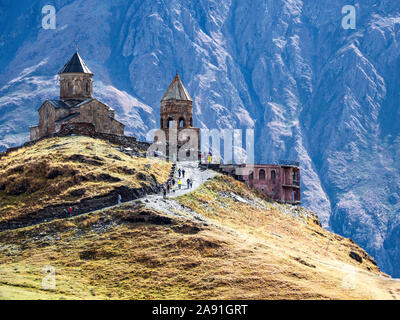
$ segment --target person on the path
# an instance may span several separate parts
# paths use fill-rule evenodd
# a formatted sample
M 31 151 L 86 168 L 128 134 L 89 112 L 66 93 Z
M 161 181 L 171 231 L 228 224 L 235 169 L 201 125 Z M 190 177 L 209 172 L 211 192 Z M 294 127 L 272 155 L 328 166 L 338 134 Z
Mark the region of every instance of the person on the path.
M 172 178 L 172 186 L 175 186 L 175 182 L 176 183 L 174 178 L 173 180 Z
M 67 209 L 64 209 L 64 213 L 67 218 L 68 215 L 69 214 Z
M 178 176 L 180 179 L 182 171 L 179 167 L 178 172 Z
M 185 170 L 183 168 L 182 173 L 182 177 L 185 178 Z
M 181 186 L 182 182 L 180 178 L 178 181 L 178 188 L 181 189 Z
M 72 213 L 73 211 L 72 207 L 69 207 L 69 211 L 70 217 L 72 217 Z
M 167 193 L 170 193 L 170 183 L 167 183 Z
M 119 193 L 117 196 L 117 203 L 120 204 L 121 202 L 122 197 L 121 196 Z
M 186 183 L 187 181 L 187 189 L 191 188 L 190 187 L 190 178 L 187 178 Z
M 190 183 L 190 188 L 193 188 L 193 180 L 191 178 Z
M 163 198 L 166 199 L 167 189 L 164 185 L 163 190 Z

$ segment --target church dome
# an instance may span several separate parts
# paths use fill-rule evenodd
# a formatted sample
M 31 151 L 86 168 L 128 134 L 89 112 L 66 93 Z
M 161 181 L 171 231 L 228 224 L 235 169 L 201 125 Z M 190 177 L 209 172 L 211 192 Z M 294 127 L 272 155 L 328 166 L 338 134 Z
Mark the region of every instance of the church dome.
M 168 88 L 161 101 L 165 101 L 168 100 L 173 99 L 177 100 L 192 101 L 192 100 L 187 90 L 183 84 L 178 74 L 177 73 L 174 79 Z
M 75 53 L 59 72 L 59 74 L 68 73 L 80 73 L 93 74 L 86 64 L 80 56 L 77 50 Z

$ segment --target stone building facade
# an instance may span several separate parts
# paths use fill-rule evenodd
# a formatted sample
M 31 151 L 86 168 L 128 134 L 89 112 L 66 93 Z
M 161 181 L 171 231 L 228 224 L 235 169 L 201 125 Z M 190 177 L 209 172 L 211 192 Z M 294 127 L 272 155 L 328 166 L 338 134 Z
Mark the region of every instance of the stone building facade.
M 124 135 L 124 131 L 125 125 L 115 119 L 115 111 L 104 103 L 98 100 L 93 97 L 93 74 L 82 59 L 77 51 L 72 57 L 64 66 L 59 73 L 60 79 L 60 100 L 46 100 L 39 109 L 39 124 L 30 128 L 30 140 L 33 141 L 52 134 L 59 132 L 64 124 L 78 123 L 89 123 L 93 125 L 96 132 L 119 135 Z
M 301 199 L 300 190 L 300 171 L 299 164 L 295 162 L 284 162 L 277 165 L 262 164 L 248 165 L 244 164 L 235 166 L 236 165 L 221 165 L 220 167 L 221 171 L 229 174 L 246 183 L 248 186 L 253 187 L 264 193 L 269 198 L 281 202 L 295 204 L 299 204 Z

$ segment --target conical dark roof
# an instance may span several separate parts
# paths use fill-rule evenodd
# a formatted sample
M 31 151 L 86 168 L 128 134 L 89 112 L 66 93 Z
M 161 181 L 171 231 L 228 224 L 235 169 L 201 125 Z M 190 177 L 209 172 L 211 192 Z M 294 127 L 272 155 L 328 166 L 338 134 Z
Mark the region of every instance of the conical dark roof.
M 161 101 L 163 101 L 171 99 L 181 100 L 192 101 L 192 100 L 188 92 L 182 82 L 178 74 L 176 74 L 176 75 L 163 97 Z
M 59 72 L 59 74 L 66 73 L 83 73 L 92 74 L 91 70 L 88 67 L 79 54 L 77 50 L 75 53 Z

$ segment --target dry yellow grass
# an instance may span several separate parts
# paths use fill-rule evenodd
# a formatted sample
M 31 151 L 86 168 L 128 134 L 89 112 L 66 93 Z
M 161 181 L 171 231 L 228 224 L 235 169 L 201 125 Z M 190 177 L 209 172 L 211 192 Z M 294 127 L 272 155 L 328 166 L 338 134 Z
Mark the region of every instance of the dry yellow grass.
M 268 278 L 283 279 L 289 280 L 302 288 L 298 294 L 304 298 L 313 297 L 340 299 L 385 299 L 400 298 L 400 283 L 381 273 L 374 260 L 362 249 L 351 240 L 332 233 L 322 228 L 315 216 L 306 210 L 300 208 L 293 210 L 296 219 L 285 213 L 296 207 L 261 201 L 253 191 L 246 188 L 243 184 L 225 176 L 220 176 L 201 187 L 197 192 L 180 197 L 179 201 L 188 208 L 201 214 L 217 225 L 234 231 L 239 242 L 255 255 L 255 260 L 259 261 L 258 267 L 272 273 L 273 277 L 268 277 L 268 272 L 264 273 Z M 354 252 L 362 258 L 361 264 L 349 256 L 350 252 Z M 243 199 L 227 196 L 232 193 L 239 196 Z M 277 296 L 285 297 L 282 293 Z M 244 204 L 241 200 L 249 202 Z M 254 246 L 254 250 L 248 249 Z
M 284 212 L 290 207 L 264 202 L 242 184 L 227 177 L 219 177 L 208 182 L 199 189 L 178 199 L 180 203 L 202 215 L 207 222 L 207 226 L 190 218 L 174 218 L 151 210 L 140 204 L 126 204 L 121 207 L 17 230 L 0 233 L 0 298 L 63 299 L 86 299 L 90 298 L 111 299 L 374 299 L 399 298 L 399 284 L 380 272 L 366 253 L 350 240 L 328 232 L 315 223 L 315 218 L 300 208 L 296 219 Z M 47 265 L 56 267 L 56 291 L 42 290 L 42 268 Z M 351 250 L 362 256 L 362 263 L 357 262 L 349 256 Z
M 19 149 L 0 159 L 0 222 L 10 220 L 36 211 L 50 205 L 78 202 L 82 199 L 107 194 L 115 188 L 122 185 L 131 188 L 137 188 L 150 183 L 145 177 L 152 177 L 162 184 L 167 180 L 171 167 L 169 163 L 155 159 L 133 158 L 119 151 L 118 147 L 102 140 L 81 136 L 73 136 L 71 137 L 45 139 L 32 146 Z

